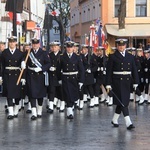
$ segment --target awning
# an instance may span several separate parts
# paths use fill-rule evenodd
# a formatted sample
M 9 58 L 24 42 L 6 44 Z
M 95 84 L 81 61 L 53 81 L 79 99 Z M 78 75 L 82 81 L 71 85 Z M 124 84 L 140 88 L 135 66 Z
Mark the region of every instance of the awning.
M 105 25 L 107 32 L 108 33 L 111 35 L 121 37 L 144 37 L 142 36 L 146 37 L 150 37 L 150 24 L 137 24 L 139 25 L 135 24 L 137 25 L 133 24 L 135 25 L 127 25 L 126 24 L 125 29 L 119 30 L 119 29 L 118 25 Z

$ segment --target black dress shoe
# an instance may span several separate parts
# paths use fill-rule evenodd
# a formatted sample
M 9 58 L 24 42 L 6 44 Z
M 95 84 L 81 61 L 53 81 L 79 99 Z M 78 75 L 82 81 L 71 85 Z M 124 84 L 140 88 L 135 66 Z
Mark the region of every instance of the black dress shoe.
M 48 113 L 52 114 L 53 112 L 53 110 L 52 109 L 48 109 L 47 112 Z
M 31 110 L 27 110 L 26 113 L 31 113 L 32 111 Z
M 18 114 L 17 114 L 13 116 L 15 117 L 13 118 L 18 118 Z
M 7 105 L 5 105 L 4 107 L 6 110 L 7 106 Z
M 144 104 L 144 100 L 142 103 L 138 103 L 138 105 L 143 105 Z
M 37 118 L 37 117 L 33 115 L 31 118 L 31 120 L 36 120 Z
M 29 102 L 24 102 L 24 105 L 27 105 L 28 103 Z
M 10 120 L 14 118 L 14 116 L 10 115 L 8 115 L 7 118 L 8 119 Z
M 114 127 L 119 127 L 119 124 L 117 124 L 112 121 L 110 122 L 112 123 Z
M 94 106 L 89 106 L 89 108 L 94 108 Z
M 65 111 L 63 110 L 59 110 L 60 113 Z
M 133 100 L 135 99 L 130 99 L 131 102 L 135 101 Z
M 132 124 L 128 126 L 127 129 L 130 130 L 136 127 Z
M 8 113 L 9 112 L 8 109 L 5 109 L 5 113 Z
M 78 110 L 83 110 L 83 108 L 78 108 Z
M 67 119 L 73 119 L 73 115 L 69 115 L 68 117 L 67 115 Z
M 37 118 L 41 118 L 43 116 L 41 115 L 37 115 Z

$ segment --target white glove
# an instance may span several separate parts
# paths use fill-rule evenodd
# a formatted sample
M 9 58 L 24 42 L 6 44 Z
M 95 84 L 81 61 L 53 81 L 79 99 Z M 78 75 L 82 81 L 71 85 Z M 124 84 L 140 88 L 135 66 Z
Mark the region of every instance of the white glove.
M 136 90 L 138 85 L 139 84 L 133 84 L 133 88 Z
M 43 70 L 39 67 L 37 67 L 33 70 L 36 72 L 39 72 Z
M 142 77 L 141 80 L 142 84 L 144 81 L 144 79 Z
M 21 63 L 21 67 L 22 69 L 26 69 L 26 65 L 25 61 L 22 61 Z
M 0 85 L 2 85 L 3 81 L 1 76 L 0 79 Z
M 145 82 L 148 83 L 148 79 L 145 79 Z
M 26 80 L 25 79 L 21 79 L 22 86 L 23 85 L 27 84 L 26 83 Z
M 61 86 L 62 84 L 62 80 L 59 80 L 58 82 Z
M 100 71 L 101 69 L 102 68 L 98 67 L 97 71 Z
M 87 73 L 91 73 L 91 70 L 89 69 L 86 70 Z
M 104 69 L 105 68 L 101 67 L 101 71 L 104 71 Z
M 148 68 L 143 69 L 145 70 L 146 73 L 148 70 Z
M 49 70 L 51 71 L 55 71 L 56 69 L 56 67 L 50 67 Z
M 108 85 L 107 84 L 106 89 L 112 89 L 111 85 Z
M 81 89 L 83 85 L 84 84 L 80 82 L 79 83 L 78 82 L 79 86 L 80 91 Z

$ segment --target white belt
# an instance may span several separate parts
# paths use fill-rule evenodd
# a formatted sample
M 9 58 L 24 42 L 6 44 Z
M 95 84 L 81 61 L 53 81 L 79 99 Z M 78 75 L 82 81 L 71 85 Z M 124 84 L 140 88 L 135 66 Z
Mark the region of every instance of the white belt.
M 21 68 L 20 67 L 16 67 L 10 66 L 12 67 L 5 67 L 5 69 L 12 70 L 21 70 Z
M 78 71 L 74 72 L 62 72 L 63 75 L 74 75 L 78 74 Z
M 35 68 L 37 67 L 29 67 L 28 65 L 28 69 L 31 70 L 35 71 Z
M 118 75 L 130 75 L 131 73 L 131 71 L 121 71 L 123 72 L 119 71 L 114 71 L 113 74 Z

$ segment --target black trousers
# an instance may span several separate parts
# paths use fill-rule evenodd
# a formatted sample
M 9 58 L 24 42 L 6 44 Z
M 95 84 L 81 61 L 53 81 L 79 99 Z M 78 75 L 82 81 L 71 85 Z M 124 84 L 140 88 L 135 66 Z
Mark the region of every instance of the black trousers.
M 116 107 L 115 113 L 120 114 L 121 114 L 121 111 L 123 113 L 124 117 L 129 116 L 129 110 L 127 105 L 127 107 L 117 106 Z
M 84 94 L 88 94 L 89 92 L 90 98 L 93 98 L 94 96 L 94 92 L 93 85 L 83 85 L 84 87 L 83 86 L 84 90 Z
M 149 83 L 146 83 L 145 86 L 145 94 L 148 94 L 149 90 Z
M 13 106 L 13 99 L 11 98 L 7 98 L 8 106 L 9 108 L 9 106 Z M 19 105 L 20 98 L 16 98 L 15 100 L 15 104 L 18 105 Z
M 30 98 L 31 106 L 32 107 L 36 107 L 36 99 Z M 43 98 L 38 98 L 37 101 L 39 106 L 42 106 L 43 102 Z

